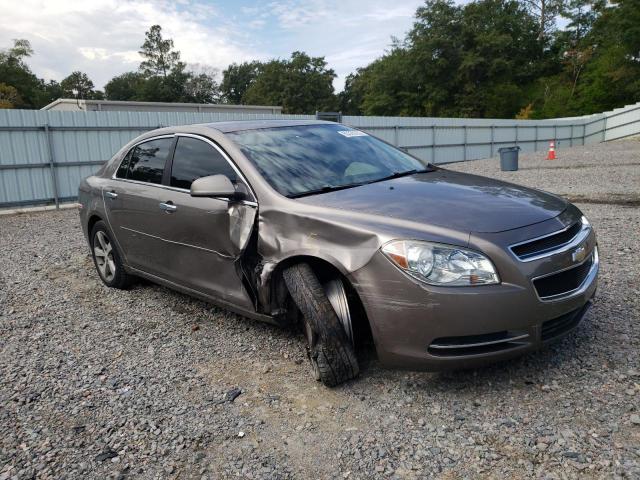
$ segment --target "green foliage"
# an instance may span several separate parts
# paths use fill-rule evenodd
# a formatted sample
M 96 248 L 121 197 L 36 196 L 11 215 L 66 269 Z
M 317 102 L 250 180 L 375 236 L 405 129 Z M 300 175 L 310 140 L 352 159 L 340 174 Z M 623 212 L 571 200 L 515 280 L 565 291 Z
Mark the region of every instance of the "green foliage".
M 309 57 L 306 53 L 296 51 L 292 53 L 290 60 L 272 60 L 258 66 L 258 73 L 242 97 L 242 103 L 264 105 L 282 105 L 284 113 L 312 113 L 317 110 L 322 111 L 335 110 L 337 106 L 337 100 L 334 94 L 332 82 L 336 75 L 333 70 L 327 68 L 327 64 L 323 57 Z
M 567 8 L 567 1 L 571 2 L 576 0 L 520 0 L 520 2 L 527 10 L 532 17 L 536 19 L 537 27 L 537 35 L 542 47 L 544 46 L 549 36 L 554 33 L 555 25 L 555 20 L 559 15 L 563 15 Z
M 404 49 L 396 48 L 383 58 L 358 71 L 355 75 L 351 76 L 340 97 L 341 104 L 344 108 L 344 113 L 351 114 L 380 115 L 394 115 L 407 116 L 414 115 L 419 111 L 420 93 L 411 77 L 415 66 L 411 64 L 408 53 Z
M 10 109 L 15 108 L 15 106 L 21 103 L 21 99 L 17 89 L 12 86 L 0 83 L 0 109 Z
M 16 90 L 17 95 L 12 102 L 12 108 L 41 108 L 56 99 L 66 96 L 76 98 L 72 93 L 73 89 L 77 89 L 79 98 L 101 98 L 102 93 L 94 90 L 92 81 L 83 72 L 74 72 L 60 83 L 53 81 L 46 82 L 33 74 L 25 60 L 34 53 L 28 40 L 20 39 L 14 39 L 12 47 L 0 52 L 0 81 Z
M 139 53 L 145 60 L 140 65 L 140 71 L 147 77 L 161 75 L 166 78 L 170 71 L 179 66 L 180 61 L 180 53 L 173 50 L 174 44 L 172 39 L 164 39 L 162 36 L 162 29 L 160 25 L 153 25 L 149 31 L 145 32 L 145 40 Z
M 215 79 L 216 72 L 210 69 L 210 71 L 203 71 L 199 73 L 194 72 L 190 72 L 190 76 L 187 80 L 185 86 L 185 96 L 191 101 L 197 103 L 218 103 L 221 99 L 220 87 L 218 83 Z
M 108 100 L 133 101 L 139 100 L 138 94 L 146 80 L 144 74 L 137 72 L 127 72 L 111 79 L 105 86 L 105 95 Z
M 146 38 L 141 48 L 140 54 L 145 58 L 140 65 L 139 72 L 127 72 L 111 79 L 105 86 L 106 99 L 117 100 L 163 102 L 212 103 L 219 98 L 219 87 L 212 74 L 187 71 L 186 66 L 180 59 L 180 53 L 173 50 L 173 40 L 163 38 L 160 25 L 155 25 L 145 34 Z
M 484 0 L 461 6 L 447 0 L 430 0 L 417 11 L 415 24 L 403 43 L 396 41 L 391 51 L 350 78 L 340 103 L 350 111 L 361 112 L 367 115 L 459 116 L 466 117 L 511 117 L 528 103 L 523 95 L 525 86 L 539 76 L 542 54 L 539 46 L 536 20 L 517 2 L 505 0 Z
M 393 39 L 389 49 L 378 59 L 348 75 L 342 92 L 335 96 L 332 84 L 336 76 L 323 57 L 315 57 L 296 51 L 287 59 L 234 63 L 224 70 L 219 85 L 216 71 L 194 71 L 181 62 L 172 39 L 164 39 L 160 25 L 154 25 L 146 33 L 140 52 L 143 58 L 138 72 L 128 72 L 112 78 L 104 88 L 107 99 L 147 101 L 281 105 L 285 113 L 308 113 L 340 109 L 344 114 L 371 115 L 482 117 L 491 118 L 548 118 L 595 113 L 640 101 L 640 0 L 476 0 L 466 3 L 449 0 L 427 0 L 416 12 L 414 25 L 403 39 Z M 59 97 L 103 98 L 86 74 L 75 71 L 61 82 L 46 82 L 33 74 L 26 62 L 34 52 L 28 40 L 16 39 L 9 48 L 0 51 L 0 106 L 17 108 L 39 108 Z M 567 20 L 564 30 L 557 30 L 558 15 Z
M 32 55 L 33 51 L 28 40 L 20 39 L 14 39 L 13 46 L 0 52 L 0 82 L 12 87 L 16 89 L 19 98 L 13 106 L 15 108 L 39 108 L 41 101 L 43 82 L 34 75 L 26 64 L 25 59 Z
M 593 113 L 640 101 L 640 0 L 621 0 L 610 5 L 603 0 L 480 0 L 461 5 L 445 0 L 429 0 L 417 10 L 414 26 L 403 41 L 394 41 L 391 50 L 375 61 L 348 77 L 339 101 L 343 112 L 353 114 L 511 118 L 523 112 L 530 118 L 545 118 Z M 570 21 L 564 31 L 555 30 L 555 17 L 560 13 Z
M 540 80 L 540 86 L 533 98 L 535 102 L 534 117 L 543 118 L 596 113 L 640 101 L 640 0 L 623 0 L 609 5 L 601 0 L 577 0 L 569 4 L 570 8 L 567 13 L 570 22 L 566 31 L 558 35 L 560 72 L 554 76 Z
M 98 93 L 94 90 L 94 84 L 85 73 L 79 71 L 75 71 L 60 82 L 60 86 L 65 97 L 83 99 L 91 99 L 102 94 Z
M 19 63 L 23 62 L 24 58 L 32 56 L 34 52 L 29 41 L 25 39 L 13 39 L 13 47 L 9 48 L 7 51 L 2 54 L 7 58 Z
M 252 61 L 239 64 L 233 63 L 227 69 L 223 71 L 223 79 L 220 86 L 221 96 L 227 103 L 234 104 L 243 104 L 243 99 L 245 94 L 260 72 L 263 64 L 257 61 Z
M 594 52 L 590 61 L 586 63 L 581 82 L 578 87 L 578 93 L 581 100 L 581 109 L 588 114 L 634 102 L 640 101 L 640 0 L 621 0 L 612 6 L 604 7 L 601 14 L 594 20 L 591 34 L 581 44 L 589 43 Z

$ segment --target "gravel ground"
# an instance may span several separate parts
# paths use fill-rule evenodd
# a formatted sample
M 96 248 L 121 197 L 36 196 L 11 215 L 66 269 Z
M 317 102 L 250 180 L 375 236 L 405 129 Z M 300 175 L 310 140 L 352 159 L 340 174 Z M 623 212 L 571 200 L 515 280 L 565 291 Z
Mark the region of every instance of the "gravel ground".
M 87 253 L 75 210 L 0 217 L 0 480 L 31 478 L 490 478 L 640 478 L 640 189 L 640 142 L 631 140 L 558 152 L 559 160 L 544 163 L 542 154 L 523 157 L 520 172 L 499 173 L 495 159 L 452 167 L 516 181 L 573 197 L 598 230 L 602 264 L 599 293 L 593 309 L 574 335 L 541 352 L 479 370 L 433 374 L 384 370 L 373 359 L 358 380 L 330 391 L 314 381 L 308 372 L 302 336 L 270 326 L 247 320 L 188 297 L 145 282 L 126 292 L 108 289 L 100 283 Z M 233 402 L 228 395 L 235 388 L 242 392 Z
M 640 206 L 640 136 L 634 139 L 567 149 L 562 147 L 556 150 L 557 159 L 553 161 L 546 160 L 547 152 L 538 152 L 534 154 L 524 154 L 520 156 L 519 170 L 515 172 L 501 172 L 498 158 L 483 161 L 465 162 L 447 165 L 450 169 L 488 176 L 545 190 L 561 195 L 576 203 Z

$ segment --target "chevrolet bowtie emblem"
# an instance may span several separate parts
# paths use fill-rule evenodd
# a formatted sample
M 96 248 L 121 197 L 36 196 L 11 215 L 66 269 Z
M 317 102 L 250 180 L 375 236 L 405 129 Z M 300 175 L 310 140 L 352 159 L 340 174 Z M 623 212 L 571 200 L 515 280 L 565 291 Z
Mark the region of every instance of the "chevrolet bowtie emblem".
M 578 263 L 583 261 L 585 259 L 586 255 L 586 248 L 583 246 L 581 246 L 577 248 L 572 252 L 572 260 L 574 263 Z

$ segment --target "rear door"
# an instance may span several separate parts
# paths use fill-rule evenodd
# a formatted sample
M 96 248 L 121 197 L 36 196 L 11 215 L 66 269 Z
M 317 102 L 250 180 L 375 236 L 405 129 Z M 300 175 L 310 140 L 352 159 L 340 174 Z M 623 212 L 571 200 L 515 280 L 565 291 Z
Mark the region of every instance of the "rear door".
M 246 245 L 253 227 L 257 208 L 254 197 L 248 201 L 234 202 L 221 198 L 199 198 L 190 196 L 191 183 L 197 178 L 224 173 L 237 186 L 242 183 L 249 192 L 249 186 L 224 152 L 214 143 L 207 139 L 190 135 L 178 134 L 174 155 L 165 180 L 169 187 L 162 192 L 161 202 L 172 206 L 171 210 L 162 213 L 164 246 L 170 267 L 170 280 L 198 291 L 252 310 L 254 305 L 243 286 L 240 256 Z
M 132 148 L 124 158 L 108 186 L 102 190 L 109 222 L 128 264 L 133 267 L 155 275 L 164 276 L 168 273 L 168 261 L 165 246 L 159 226 L 162 222 L 164 213 L 159 206 L 164 192 L 163 178 L 175 145 L 175 136 L 168 135 L 143 142 Z

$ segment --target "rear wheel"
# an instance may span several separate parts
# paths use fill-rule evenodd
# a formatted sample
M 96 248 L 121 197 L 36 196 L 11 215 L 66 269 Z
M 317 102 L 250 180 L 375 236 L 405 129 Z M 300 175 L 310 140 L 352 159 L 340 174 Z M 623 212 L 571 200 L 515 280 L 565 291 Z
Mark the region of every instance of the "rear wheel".
M 284 280 L 290 294 L 303 316 L 304 328 L 308 343 L 309 355 L 315 377 L 327 386 L 332 387 L 344 382 L 357 376 L 359 372 L 358 362 L 351 341 L 344 326 L 344 318 L 339 318 L 336 312 L 344 313 L 343 306 L 340 307 L 339 288 L 336 284 L 323 286 L 309 265 L 305 263 L 300 263 L 287 268 L 283 273 Z M 337 302 L 338 310 L 335 309 L 327 295 L 327 291 Z M 350 324 L 347 332 L 351 333 Z
M 96 269 L 101 279 L 105 285 L 114 288 L 124 289 L 130 286 L 132 278 L 125 270 L 118 250 L 104 222 L 98 221 L 93 227 L 90 235 L 92 255 Z

